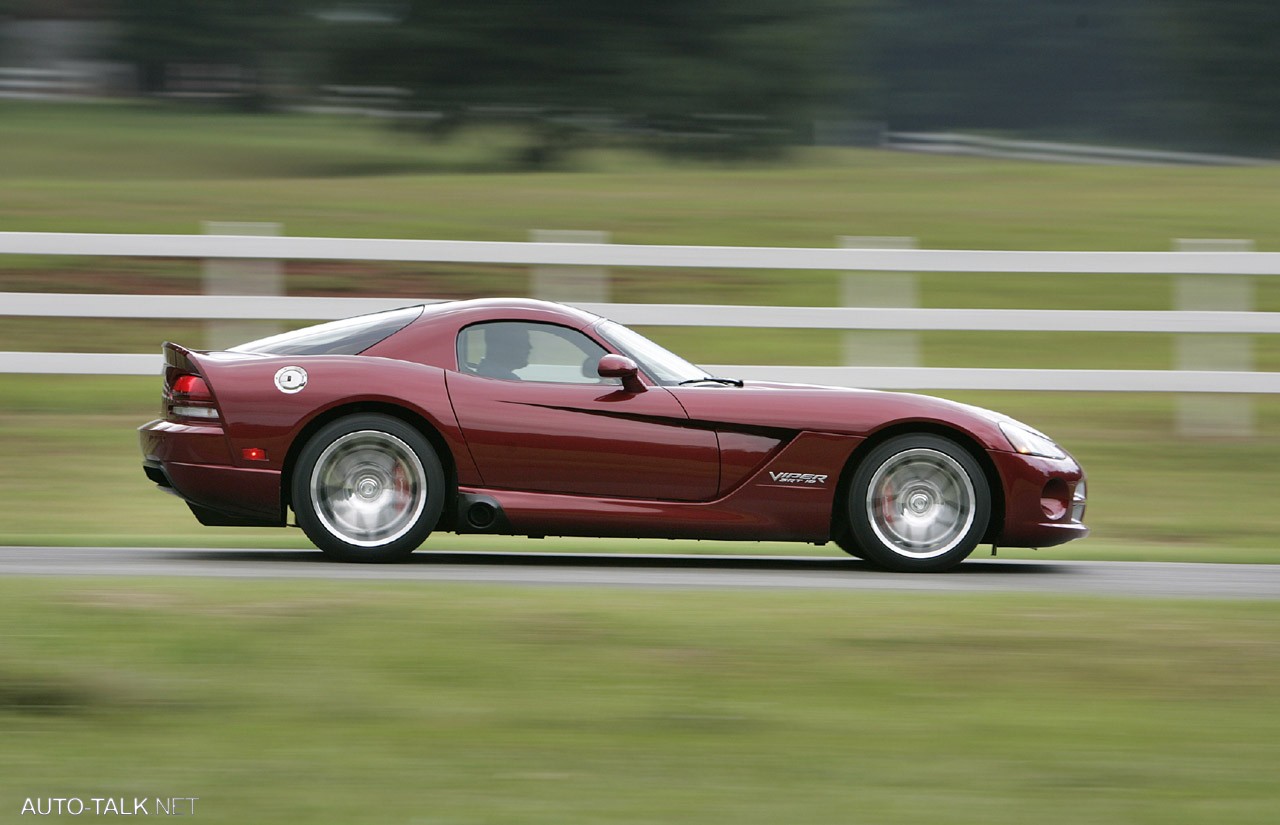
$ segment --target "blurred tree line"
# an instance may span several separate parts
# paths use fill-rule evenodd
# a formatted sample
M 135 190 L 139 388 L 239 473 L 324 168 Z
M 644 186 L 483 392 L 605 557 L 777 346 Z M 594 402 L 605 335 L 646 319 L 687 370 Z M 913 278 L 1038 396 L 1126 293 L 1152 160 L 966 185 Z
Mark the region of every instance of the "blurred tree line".
M 849 0 L 650 0 L 635 5 L 584 0 L 499 0 L 460 4 L 443 0 L 406 0 L 381 7 L 395 10 L 382 20 L 371 14 L 363 23 L 331 21 L 316 34 L 320 73 L 334 82 L 409 87 L 415 108 L 441 113 L 431 128 L 442 132 L 480 116 L 518 118 L 534 123 L 541 138 L 538 151 L 552 153 L 600 129 L 673 151 L 722 153 L 790 144 L 831 94 L 851 80 L 828 71 L 853 24 Z
M 403 109 L 436 113 L 421 128 L 438 134 L 479 118 L 519 120 L 537 136 L 527 160 L 541 163 L 580 141 L 619 137 L 672 151 L 728 155 L 811 141 L 815 121 L 885 124 L 896 130 L 980 130 L 1038 137 L 1275 154 L 1280 133 L 1280 4 L 1270 0 L 651 0 L 633 5 L 592 0 L 271 0 L 0 0 L 0 16 L 73 15 L 113 19 L 119 29 L 112 56 L 135 66 L 142 90 L 157 93 L 173 83 L 174 65 L 233 65 L 245 74 L 238 105 L 265 106 L 291 102 L 323 86 L 391 87 L 404 91 Z
M 992 130 L 1050 138 L 1139 142 L 1156 146 L 1275 154 L 1280 142 L 1280 2 L 1260 0 L 878 0 L 866 18 L 869 35 L 860 72 L 873 84 L 870 92 L 853 104 L 900 129 Z

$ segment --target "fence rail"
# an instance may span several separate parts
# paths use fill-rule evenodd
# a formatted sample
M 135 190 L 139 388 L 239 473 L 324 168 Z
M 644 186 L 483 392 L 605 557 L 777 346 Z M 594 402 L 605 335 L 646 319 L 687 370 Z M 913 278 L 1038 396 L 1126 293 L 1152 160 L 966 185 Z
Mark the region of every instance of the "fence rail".
M 1022 160 L 1103 165 L 1177 165 L 1252 166 L 1275 165 L 1276 159 L 1133 148 L 1044 141 L 1021 140 L 951 133 L 887 132 L 884 136 L 883 147 L 895 150 Z
M 626 324 L 657 326 L 703 326 L 751 328 L 964 331 L 997 331 L 1280 334 L 1280 313 L 1233 311 L 1188 311 L 1056 310 L 844 307 L 784 307 L 729 305 L 600 303 L 574 302 L 575 306 Z M 269 320 L 330 320 L 422 303 L 436 303 L 438 299 L 253 296 L 81 294 L 0 292 L 0 316 Z
M 1236 252 L 1109 252 L 651 246 L 611 244 L 486 242 L 223 235 L 125 235 L 0 232 L 0 254 L 253 259 L 304 259 L 611 266 L 752 268 L 851 271 L 965 272 L 1246 275 L 1280 275 L 1280 253 Z M 633 325 L 860 330 L 931 330 L 1228 334 L 1274 334 L 1280 332 L 1280 313 L 1241 311 L 1113 311 L 723 306 L 668 304 L 580 303 L 581 308 Z M 1201 393 L 1280 393 L 1280 373 L 1197 370 L 1060 370 L 712 365 L 708 369 L 742 378 L 896 389 L 1060 390 Z M 326 320 L 420 302 L 409 299 L 194 295 L 121 295 L 0 292 L 0 316 L 134 318 Z M 159 371 L 159 354 L 0 352 L 0 373 L 148 375 Z
M 1127 252 L 805 248 L 506 242 L 228 235 L 178 235 L 0 232 L 0 254 L 198 258 L 391 261 L 418 262 L 803 270 L 1084 274 L 1209 274 L 1280 275 L 1280 252 Z

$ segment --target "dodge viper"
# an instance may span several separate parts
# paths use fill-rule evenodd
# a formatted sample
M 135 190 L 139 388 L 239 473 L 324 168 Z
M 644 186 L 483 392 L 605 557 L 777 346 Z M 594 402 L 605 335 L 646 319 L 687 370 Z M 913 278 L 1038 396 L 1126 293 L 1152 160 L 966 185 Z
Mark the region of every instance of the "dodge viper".
M 145 475 L 179 497 L 205 526 L 285 526 L 292 519 L 318 548 L 337 560 L 382 562 L 403 559 L 434 532 L 836 543 L 847 552 L 889 570 L 930 572 L 951 569 L 978 546 L 1047 547 L 1085 536 L 1086 478 L 1076 461 L 1044 434 L 1003 414 L 922 395 L 752 381 L 713 376 L 623 325 L 569 306 L 523 299 L 487 299 L 419 305 L 307 327 L 220 351 L 197 351 L 165 342 L 161 417 L 139 428 Z

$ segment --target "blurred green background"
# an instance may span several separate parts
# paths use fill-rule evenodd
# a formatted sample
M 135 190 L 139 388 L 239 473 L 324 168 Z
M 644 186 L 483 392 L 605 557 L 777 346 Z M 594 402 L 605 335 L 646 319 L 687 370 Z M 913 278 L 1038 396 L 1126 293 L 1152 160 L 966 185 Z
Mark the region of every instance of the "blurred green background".
M 11 230 L 192 233 L 206 220 L 279 222 L 287 235 L 525 240 L 530 229 L 599 229 L 621 243 L 835 246 L 839 235 L 911 235 L 927 248 L 1159 250 L 1181 237 L 1246 237 L 1263 250 L 1280 248 L 1280 168 L 1085 167 L 942 157 L 857 149 L 798 149 L 784 159 L 726 164 L 665 160 L 633 150 L 600 148 L 581 151 L 574 171 L 531 173 L 472 172 L 505 151 L 506 130 L 486 125 L 439 144 L 423 144 L 364 119 L 287 115 L 245 115 L 133 105 L 62 106 L 0 103 L 0 172 L 6 182 L 0 224 Z M 1177 434 L 1174 396 L 1161 394 L 948 392 L 948 396 L 1008 412 L 1050 432 L 1081 460 L 1091 476 L 1091 539 L 1044 553 L 1051 558 L 1148 558 L 1275 562 L 1280 518 L 1271 493 L 1280 446 L 1280 402 L 1255 397 L 1256 433 L 1246 438 L 1191 438 Z M 1 464 L 11 468 L 75 467 L 72 472 L 6 472 L 0 476 L 0 539 L 8 543 L 306 545 L 296 532 L 200 528 L 177 501 L 154 491 L 140 472 L 133 429 L 158 409 L 158 379 L 0 375 Z M 1174 336 L 1139 334 L 922 332 L 923 366 L 1151 369 L 1173 368 Z M 1174 305 L 1172 277 L 925 273 L 920 276 L 922 306 L 986 308 L 1171 309 Z M 286 262 L 285 289 L 293 295 L 376 295 L 417 299 L 529 294 L 527 267 Z M 839 303 L 839 273 L 618 268 L 610 273 L 614 301 L 831 306 Z M 5 255 L 0 261 L 0 289 L 11 290 L 159 293 L 200 292 L 200 261 Z M 0 350 L 154 352 L 165 339 L 202 346 L 203 322 L 87 319 L 0 318 Z M 831 365 L 842 363 L 841 332 L 724 329 L 709 316 L 707 328 L 649 328 L 646 333 L 693 360 L 708 363 Z M 1280 341 L 1254 335 L 1256 369 L 1280 366 Z M 801 546 L 701 544 L 700 549 L 721 552 L 809 552 Z M 1280 283 L 1260 277 L 1255 285 L 1259 310 L 1280 310 Z M 564 541 L 540 547 L 635 550 L 637 543 Z M 49 500 L 67 503 L 53 519 L 30 503 Z M 485 539 L 499 547 L 525 548 L 523 540 Z M 426 546 L 471 546 L 438 536 Z
M 1280 251 L 1280 166 L 1079 166 L 901 153 L 880 148 L 894 129 L 1280 157 L 1280 5 L 1246 0 L 662 0 L 633 6 L 584 2 L 462 4 L 415 0 L 57 0 L 0 0 L 0 230 L 197 234 L 205 221 L 270 222 L 289 235 L 527 241 L 530 229 L 603 230 L 617 243 L 834 247 L 839 236 L 913 236 L 924 249 L 1169 250 L 1175 238 L 1247 238 L 1261 251 Z M 1280 610 L 1276 603 L 1047 595 L 486 587 L 458 584 L 133 578 L 0 578 L 0 820 L 16 817 L 32 797 L 198 797 L 194 815 L 211 822 L 426 823 L 433 825 L 620 823 L 1272 823 L 1278 810 Z M 1252 436 L 1191 438 L 1178 434 L 1175 397 L 1160 394 L 947 393 L 1006 412 L 1050 432 L 1089 469 L 1091 538 L 1049 551 L 1002 551 L 1001 556 L 1278 563 L 1280 399 L 1255 397 Z M 0 375 L 0 544 L 306 547 L 299 532 L 204 528 L 142 476 L 134 429 L 159 411 L 159 378 Z M 921 333 L 923 366 L 1166 369 L 1175 366 L 1173 335 Z M 1160 276 L 921 274 L 923 307 L 1172 310 L 1174 281 Z M 449 298 L 528 294 L 526 267 L 285 262 L 287 294 Z M 614 301 L 829 306 L 839 304 L 839 272 L 614 269 Z M 200 261 L 0 255 L 0 291 L 199 293 Z M 166 338 L 201 347 L 210 333 L 201 322 L 8 318 L 0 305 L 0 351 L 155 352 Z M 647 328 L 658 341 L 702 363 L 836 365 L 844 358 L 840 332 L 725 329 L 709 316 L 706 329 Z M 840 554 L 834 547 L 434 536 L 425 549 Z M 1278 369 L 1280 343 L 1254 335 L 1255 370 Z M 1257 278 L 1257 309 L 1280 311 L 1280 283 Z

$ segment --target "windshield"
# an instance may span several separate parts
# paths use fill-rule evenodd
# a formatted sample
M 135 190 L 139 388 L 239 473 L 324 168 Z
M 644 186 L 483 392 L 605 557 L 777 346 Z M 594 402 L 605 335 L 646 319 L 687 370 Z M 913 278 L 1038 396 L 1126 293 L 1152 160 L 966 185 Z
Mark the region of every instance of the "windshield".
M 642 370 L 660 384 L 671 385 L 683 382 L 704 379 L 708 377 L 705 371 L 632 330 L 613 321 L 605 320 L 597 328 L 602 337 L 622 352 L 633 359 Z
M 286 355 L 355 355 L 378 343 L 406 326 L 423 312 L 422 305 L 345 319 L 313 326 L 238 345 L 231 351 Z

